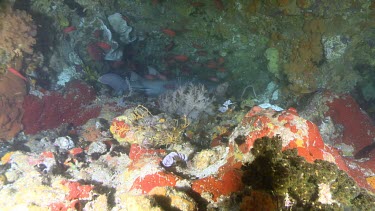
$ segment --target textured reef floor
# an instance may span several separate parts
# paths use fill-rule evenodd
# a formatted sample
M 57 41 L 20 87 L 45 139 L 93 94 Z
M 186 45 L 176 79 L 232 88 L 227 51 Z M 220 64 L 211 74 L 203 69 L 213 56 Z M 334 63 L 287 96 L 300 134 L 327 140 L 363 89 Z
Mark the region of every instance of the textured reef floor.
M 269 210 L 303 208 L 308 209 L 342 209 L 350 207 L 358 209 L 370 209 L 375 203 L 374 191 L 375 151 L 370 149 L 363 153 L 363 148 L 369 144 L 374 135 L 374 127 L 368 124 L 369 119 L 349 95 L 336 96 L 329 93 L 319 93 L 314 103 L 325 103 L 328 110 L 322 115 L 329 116 L 331 123 L 327 121 L 319 126 L 299 116 L 297 109 L 275 110 L 269 106 L 254 106 L 247 112 L 234 106 L 223 112 L 218 111 L 205 120 L 190 122 L 186 119 L 178 119 L 165 113 L 152 114 L 158 110 L 151 104 L 140 105 L 134 103 L 120 104 L 115 99 L 102 96 L 90 96 L 90 87 L 77 81 L 69 84 L 63 94 L 51 93 L 30 103 L 27 97 L 25 102 L 24 131 L 2 156 L 0 202 L 4 210 L 20 209 L 55 210 L 168 210 L 172 209 L 183 210 Z M 348 133 L 330 132 L 332 143 L 324 143 L 321 135 L 327 128 L 327 124 L 341 124 Z M 58 101 L 62 106 L 56 109 L 50 107 L 49 100 Z M 308 106 L 301 113 L 307 112 L 312 119 L 314 115 Z M 69 124 L 60 120 L 68 120 L 72 115 L 76 121 Z M 354 126 L 349 119 L 358 118 Z M 364 134 L 356 130 L 367 130 Z M 354 138 L 357 142 L 347 142 Z M 49 108 L 39 109 L 42 105 Z M 55 118 L 56 114 L 64 117 Z

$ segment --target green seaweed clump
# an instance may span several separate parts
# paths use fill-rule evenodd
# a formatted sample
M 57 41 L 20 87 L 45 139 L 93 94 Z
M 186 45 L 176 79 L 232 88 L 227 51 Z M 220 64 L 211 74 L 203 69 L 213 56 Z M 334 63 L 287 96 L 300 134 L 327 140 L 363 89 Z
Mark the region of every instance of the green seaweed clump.
M 375 205 L 375 197 L 364 190 L 361 190 L 356 184 L 354 180 L 341 170 L 335 164 L 321 160 L 317 160 L 313 163 L 308 163 L 304 158 L 297 155 L 297 150 L 293 149 L 282 151 L 282 139 L 277 136 L 272 138 L 264 137 L 255 141 L 254 146 L 251 151 L 255 157 L 253 162 L 248 164 L 243 167 L 244 173 L 242 179 L 245 184 L 251 186 L 253 189 L 265 191 L 277 196 L 283 209 L 289 208 L 296 209 L 316 209 L 333 210 L 349 208 L 349 207 L 361 210 L 365 210 L 370 207 Z
M 88 65 L 84 65 L 82 68 L 85 74 L 84 76 L 84 80 L 88 82 L 89 83 L 96 82 L 99 77 L 99 73 L 97 72 L 92 68 Z

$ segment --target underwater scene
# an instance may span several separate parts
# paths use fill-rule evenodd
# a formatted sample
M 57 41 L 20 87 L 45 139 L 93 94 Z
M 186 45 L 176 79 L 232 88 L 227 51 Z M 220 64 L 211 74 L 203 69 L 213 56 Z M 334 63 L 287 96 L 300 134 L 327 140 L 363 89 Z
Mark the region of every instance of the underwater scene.
M 0 0 L 0 210 L 60 211 L 77 210 L 91 211 L 150 210 L 196 211 L 201 210 L 233 211 L 240 210 L 375 210 L 375 0 Z

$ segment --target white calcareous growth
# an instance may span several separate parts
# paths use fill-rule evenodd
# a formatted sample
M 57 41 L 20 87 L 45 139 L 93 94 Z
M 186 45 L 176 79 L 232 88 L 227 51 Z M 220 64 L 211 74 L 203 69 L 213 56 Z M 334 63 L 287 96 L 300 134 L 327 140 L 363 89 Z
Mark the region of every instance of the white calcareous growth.
M 321 183 L 318 185 L 319 191 L 318 197 L 319 195 L 318 201 L 323 204 L 328 204 L 339 203 L 332 198 L 332 194 L 330 189 L 330 185 L 329 184 Z
M 58 147 L 59 147 L 60 150 L 69 150 L 75 147 L 75 145 L 73 141 L 70 136 L 67 136 L 63 137 L 59 137 L 55 140 L 54 145 Z

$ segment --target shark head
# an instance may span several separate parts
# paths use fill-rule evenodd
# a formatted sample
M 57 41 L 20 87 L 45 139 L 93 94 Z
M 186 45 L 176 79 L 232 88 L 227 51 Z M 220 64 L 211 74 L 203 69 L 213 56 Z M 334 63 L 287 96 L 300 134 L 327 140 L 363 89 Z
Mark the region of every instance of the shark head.
M 108 73 L 103 75 L 98 78 L 98 82 L 105 84 L 109 86 L 115 91 L 116 95 L 122 95 L 126 92 L 129 91 L 129 83 L 119 75 L 114 73 Z

